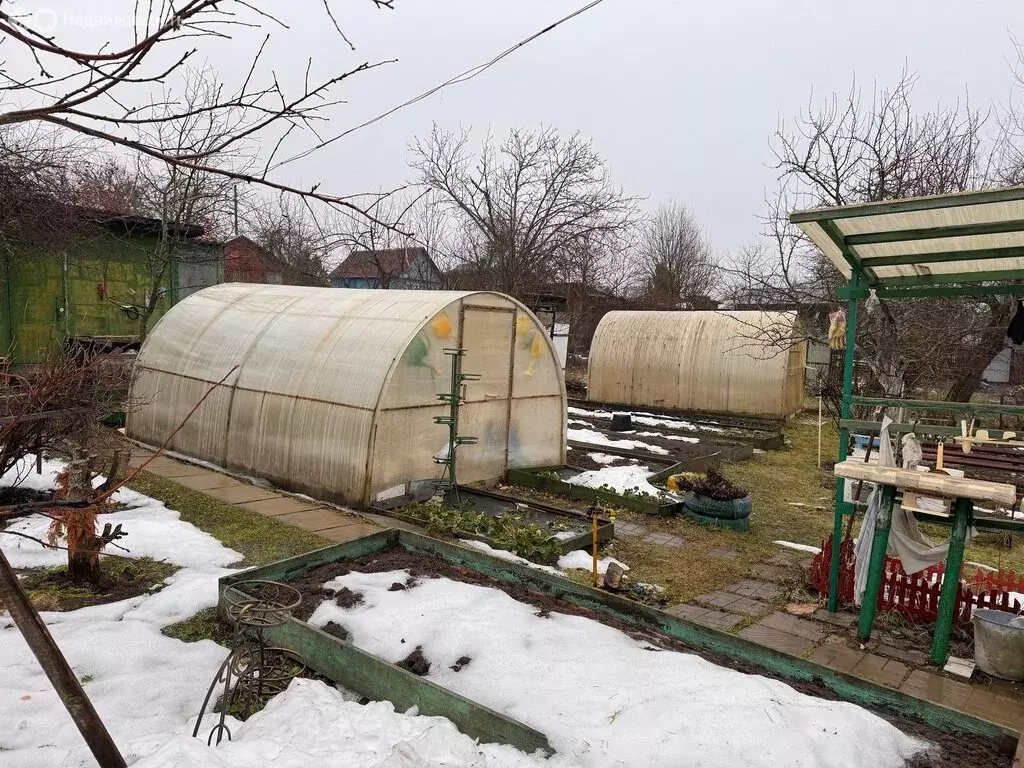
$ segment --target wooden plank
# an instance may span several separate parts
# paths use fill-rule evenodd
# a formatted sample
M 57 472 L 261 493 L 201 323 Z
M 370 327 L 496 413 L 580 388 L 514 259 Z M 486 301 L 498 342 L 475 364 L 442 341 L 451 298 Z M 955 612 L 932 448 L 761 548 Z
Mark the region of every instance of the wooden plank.
M 900 488 L 920 491 L 949 498 L 964 498 L 976 501 L 986 501 L 1012 507 L 1016 499 L 1016 489 L 1013 485 L 963 478 L 956 478 L 935 472 L 922 472 L 894 467 L 885 467 L 848 460 L 836 464 L 834 468 L 835 476 L 847 479 L 861 480 Z
M 293 619 L 285 625 L 263 630 L 272 645 L 286 648 L 302 656 L 308 666 L 353 692 L 373 700 L 391 702 L 400 713 L 416 705 L 421 715 L 444 717 L 450 720 L 461 732 L 484 743 L 508 744 L 527 753 L 532 753 L 539 749 L 550 755 L 554 752 L 544 734 L 516 720 L 466 698 L 375 656 L 303 622 Z

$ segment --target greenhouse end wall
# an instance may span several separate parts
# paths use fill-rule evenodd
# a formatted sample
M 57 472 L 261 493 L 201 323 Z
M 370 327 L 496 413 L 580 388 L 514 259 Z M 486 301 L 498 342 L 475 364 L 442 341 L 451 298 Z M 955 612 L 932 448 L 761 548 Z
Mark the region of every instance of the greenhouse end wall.
M 603 316 L 591 346 L 588 376 L 588 397 L 591 401 L 677 410 L 782 419 L 802 407 L 806 349 L 795 313 L 694 311 L 690 312 L 634 312 L 614 311 Z
M 495 293 L 329 289 L 270 285 L 225 284 L 198 292 L 171 310 L 150 333 L 137 362 L 127 429 L 129 436 L 158 446 L 184 421 L 168 449 L 266 479 L 283 488 L 345 503 L 364 504 L 411 481 L 436 479 L 443 468 L 433 460 L 447 450 L 447 428 L 432 421 L 448 409 L 437 397 L 450 389 L 450 359 L 444 348 L 464 347 L 463 371 L 482 374 L 481 381 L 467 383 L 459 433 L 479 437 L 479 444 L 459 447 L 458 476 L 461 483 L 499 478 L 508 468 L 560 464 L 565 460 L 565 388 L 556 354 L 536 317 L 513 299 Z M 186 422 L 185 417 L 205 395 L 206 399 Z

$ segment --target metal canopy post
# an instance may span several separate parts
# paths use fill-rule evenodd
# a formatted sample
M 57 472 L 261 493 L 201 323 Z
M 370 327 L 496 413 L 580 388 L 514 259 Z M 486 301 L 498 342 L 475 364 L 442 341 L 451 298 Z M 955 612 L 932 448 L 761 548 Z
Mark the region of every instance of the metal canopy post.
M 965 541 L 973 511 L 973 500 L 959 497 L 955 502 L 953 512 L 953 526 L 950 536 L 946 564 L 941 587 L 931 655 L 931 662 L 940 666 L 945 665 L 948 654 L 949 641 L 952 631 L 956 598 L 960 583 L 960 573 L 964 555 Z
M 891 526 L 892 514 L 895 501 L 896 488 L 892 486 L 884 486 L 873 537 L 868 572 L 858 628 L 858 638 L 863 642 L 870 638 L 877 607 L 884 569 L 884 564 Z
M 837 477 L 834 507 L 834 519 L 830 571 L 828 606 L 829 612 L 835 612 L 838 604 L 838 587 L 840 567 L 840 551 L 843 528 L 842 524 L 845 507 L 844 499 L 845 491 L 845 480 Z M 857 313 L 857 298 L 852 294 L 848 302 L 841 410 L 841 419 L 846 420 L 850 418 L 852 401 Z M 849 429 L 845 426 L 841 426 L 839 434 L 838 461 L 841 462 L 847 459 L 849 444 Z M 859 273 L 854 269 L 850 281 L 850 289 L 856 289 L 859 285 Z

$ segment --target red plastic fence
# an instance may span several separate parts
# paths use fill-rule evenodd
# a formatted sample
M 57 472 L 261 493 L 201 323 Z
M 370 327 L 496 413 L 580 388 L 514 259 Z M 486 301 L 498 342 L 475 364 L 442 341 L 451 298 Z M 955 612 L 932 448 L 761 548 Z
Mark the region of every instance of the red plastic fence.
M 912 575 L 908 575 L 897 558 L 887 556 L 884 561 L 882 582 L 878 599 L 877 611 L 896 611 L 916 621 L 934 621 L 937 615 L 938 603 L 945 563 L 941 563 Z M 954 622 L 970 624 L 972 607 L 995 608 L 1017 612 L 1021 610 L 1021 600 L 1011 596 L 1010 592 L 1024 592 L 1024 574 L 1001 570 L 993 572 L 977 568 L 972 575 L 966 565 L 962 570 L 954 610 Z M 855 561 L 853 540 L 845 540 L 840 546 L 839 602 L 848 604 L 854 602 Z M 831 537 L 822 542 L 821 552 L 813 558 L 811 569 L 812 585 L 823 595 L 827 594 L 829 586 L 832 542 Z

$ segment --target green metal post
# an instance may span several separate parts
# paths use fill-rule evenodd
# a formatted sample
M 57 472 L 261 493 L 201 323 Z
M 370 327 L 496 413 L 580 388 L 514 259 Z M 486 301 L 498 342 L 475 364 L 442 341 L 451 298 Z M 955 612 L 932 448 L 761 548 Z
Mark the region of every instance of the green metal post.
M 828 610 L 832 612 L 836 611 L 838 602 L 838 588 L 840 564 L 840 550 L 843 531 L 843 520 L 845 480 L 837 477 L 836 485 L 828 602 Z M 850 419 L 854 368 L 857 313 L 857 298 L 851 298 L 848 303 L 845 349 L 843 389 L 841 409 L 841 419 Z M 840 427 L 837 462 L 844 461 L 848 455 L 849 431 L 846 427 Z M 854 289 L 858 287 L 859 281 L 858 271 L 854 270 L 851 275 L 849 286 Z
M 896 490 L 895 486 L 882 486 L 882 496 L 874 531 L 868 573 L 858 627 L 858 638 L 862 641 L 867 641 L 870 637 L 876 612 L 879 593 L 881 586 Z
M 931 655 L 931 662 L 942 667 L 947 661 L 949 641 L 952 631 L 955 603 L 959 584 L 966 537 L 973 511 L 973 500 L 962 498 L 955 501 L 953 513 L 954 518 L 940 595 Z

